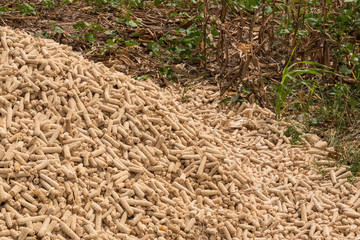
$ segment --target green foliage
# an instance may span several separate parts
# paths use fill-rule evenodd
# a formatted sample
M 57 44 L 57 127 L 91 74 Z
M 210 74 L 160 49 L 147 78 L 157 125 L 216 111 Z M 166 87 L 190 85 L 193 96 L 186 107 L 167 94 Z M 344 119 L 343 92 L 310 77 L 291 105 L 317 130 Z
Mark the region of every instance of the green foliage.
M 0 7 L 0 14 L 1 16 L 4 12 L 8 12 L 9 11 L 9 7 L 7 5 L 5 6 Z
M 335 148 L 337 153 L 333 157 L 338 160 L 339 164 L 350 166 L 350 171 L 356 176 L 360 176 L 360 144 L 358 139 L 357 139 L 360 133 L 359 131 L 351 133 L 345 132 L 333 131 L 328 140 L 331 146 Z
M 289 126 L 285 132 L 284 133 L 285 136 L 287 137 L 291 137 L 291 139 L 290 143 L 294 145 L 301 142 L 301 138 L 299 137 L 302 135 L 299 131 L 298 132 L 294 126 Z
M 79 33 L 75 34 L 73 34 L 73 37 L 82 39 L 91 44 L 95 44 L 97 40 L 96 38 L 98 33 L 106 31 L 101 25 L 95 23 L 79 22 L 75 24 L 74 23 L 73 27 L 76 31 L 77 29 Z
M 166 53 L 170 56 L 169 60 L 173 61 L 174 63 L 178 63 L 186 61 L 193 62 L 204 58 L 199 52 L 199 46 L 201 42 L 202 34 L 201 28 L 200 30 L 196 24 L 186 29 L 180 28 L 176 29 L 177 34 L 183 37 L 180 38 L 166 34 L 159 38 L 158 42 L 149 42 L 148 45 L 149 49 L 156 55 L 158 56 L 162 54 Z
M 128 47 L 134 46 L 138 46 L 141 44 L 135 40 L 131 39 L 129 40 L 124 41 L 125 45 Z
M 290 95 L 295 95 L 298 93 L 294 90 L 301 85 L 305 85 L 311 89 L 304 107 L 303 106 L 304 111 L 308 111 L 311 101 L 313 95 L 317 87 L 316 84 L 316 79 L 306 80 L 301 78 L 302 75 L 309 74 L 319 76 L 323 74 L 328 74 L 339 75 L 329 70 L 321 69 L 323 68 L 327 68 L 327 66 L 316 63 L 315 62 L 307 61 L 296 62 L 290 65 L 291 59 L 294 53 L 295 49 L 294 48 L 289 60 L 283 70 L 283 74 L 281 84 L 274 87 L 275 92 L 276 96 L 275 103 L 275 111 L 278 118 L 279 118 L 281 113 L 287 106 L 284 106 L 286 103 Z M 304 64 L 316 66 L 322 68 L 310 68 L 296 69 L 295 66 L 300 64 Z
M 342 154 L 343 159 L 346 159 L 346 163 L 347 165 L 351 165 L 351 167 L 350 169 L 355 175 L 360 176 L 360 146 L 354 144 L 354 145 L 347 148 Z
M 45 31 L 41 33 L 36 33 L 35 36 L 38 37 L 42 36 L 42 37 L 50 39 L 53 37 L 49 36 L 49 34 Z
M 112 7 L 113 8 L 120 6 L 122 1 L 120 0 L 85 0 L 85 4 L 86 2 L 88 5 L 93 7 L 93 12 L 96 13 L 97 11 L 106 12 L 110 11 Z
M 163 0 L 154 0 L 154 4 L 155 6 L 159 5 L 165 1 Z
M 323 87 L 319 88 L 319 93 L 321 97 L 321 101 L 317 101 L 318 108 L 317 108 L 315 113 L 318 117 L 320 123 L 327 123 L 333 127 L 340 130 L 347 130 L 347 126 L 351 125 L 353 121 L 356 121 L 356 118 L 353 120 L 354 116 L 360 116 L 360 105 L 359 101 L 360 97 L 360 86 L 353 87 L 348 84 L 343 83 L 339 83 L 332 86 Z
M 180 46 L 181 47 L 175 47 L 175 49 L 170 49 L 179 56 L 181 61 L 187 58 L 190 60 L 194 60 L 200 56 L 196 51 L 193 50 L 198 49 L 198 48 L 200 44 L 202 36 L 202 32 L 198 27 L 196 24 L 191 26 L 187 29 L 178 29 L 179 33 L 184 32 L 186 35 L 179 40 Z
M 52 39 L 56 39 L 55 38 L 56 33 L 61 34 L 65 31 L 60 27 L 56 25 L 54 21 L 51 21 L 50 24 L 52 27 L 52 31 L 50 32 L 46 32 L 46 31 L 41 33 L 37 33 L 36 36 L 42 36 L 46 38 Z
M 58 26 L 54 26 L 54 31 L 61 34 L 62 33 L 65 31 L 60 27 Z
M 257 7 L 263 2 L 260 0 L 234 0 L 234 4 L 235 3 L 243 8 L 251 10 L 259 8 Z
M 93 12 L 96 13 L 97 11 L 104 12 L 108 12 L 115 8 L 121 7 L 126 9 L 137 8 L 146 8 L 144 7 L 151 5 L 147 2 L 149 1 L 137 0 L 85 0 L 85 1 L 88 5 L 93 7 Z
M 34 6 L 34 5 L 24 2 L 22 3 L 21 4 L 17 6 L 17 10 L 22 14 L 27 15 L 35 15 L 36 13 Z
M 287 10 L 299 8 L 299 14 L 295 16 L 293 12 L 291 16 L 280 14 L 280 24 L 276 31 L 276 34 L 286 41 L 287 41 L 290 36 L 296 34 L 296 42 L 301 45 L 305 41 L 309 35 L 309 31 L 307 25 L 316 31 L 321 32 L 326 39 L 332 39 L 339 43 L 336 49 L 331 54 L 337 57 L 339 69 L 343 74 L 356 79 L 360 79 L 360 57 L 359 53 L 360 43 L 352 43 L 349 39 L 354 36 L 360 36 L 360 1 L 350 0 L 345 2 L 343 6 L 334 11 L 334 1 L 327 1 L 327 9 L 333 9 L 329 11 L 323 11 L 323 1 L 316 0 L 312 1 L 304 1 L 300 2 L 292 0 L 294 1 L 287 1 L 287 6 L 285 2 L 277 4 L 272 11 L 276 13 L 283 12 L 287 9 Z M 268 8 L 272 8 L 271 3 L 273 1 L 266 1 Z M 302 4 L 300 8 L 298 4 Z
M 172 68 L 172 67 L 164 65 L 165 66 L 160 67 L 158 71 L 160 75 L 166 77 L 168 79 L 169 79 L 174 82 L 177 82 L 178 78 L 176 74 L 174 72 Z
M 129 6 L 139 8 L 144 8 L 145 6 L 145 1 L 141 0 L 130 0 L 128 3 Z
M 132 20 L 130 16 L 131 12 L 128 12 L 127 15 L 120 15 L 119 18 L 116 19 L 117 22 L 134 28 L 139 27 L 137 26 L 141 25 L 141 21 L 137 20 Z
M 41 2 L 43 6 L 50 8 L 48 9 L 53 9 L 55 5 L 55 2 L 51 0 L 44 0 Z

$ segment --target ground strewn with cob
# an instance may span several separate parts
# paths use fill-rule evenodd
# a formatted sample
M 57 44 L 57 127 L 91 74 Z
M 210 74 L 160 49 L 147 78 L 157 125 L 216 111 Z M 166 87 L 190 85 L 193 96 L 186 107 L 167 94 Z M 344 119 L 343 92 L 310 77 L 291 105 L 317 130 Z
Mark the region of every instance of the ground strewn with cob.
M 0 74 L 1 84 L 0 107 L 1 118 L 0 135 L 1 139 L 0 152 L 0 239 L 250 239 L 353 239 L 360 233 L 360 192 L 358 184 L 348 182 L 347 178 L 351 175 L 344 167 L 339 169 L 331 166 L 325 141 L 307 142 L 307 147 L 293 147 L 284 133 L 284 123 L 275 121 L 273 113 L 256 105 L 243 104 L 227 112 L 219 110 L 217 104 L 204 103 L 199 97 L 188 103 L 181 103 L 181 96 L 159 88 L 151 81 L 136 81 L 99 63 L 90 62 L 71 51 L 70 47 L 46 39 L 34 38 L 21 31 L 8 28 L 0 28 L 1 43 L 0 52 Z M 314 161 L 323 166 L 321 174 L 311 166 Z M 210 92 L 198 90 L 193 93 L 204 96 Z

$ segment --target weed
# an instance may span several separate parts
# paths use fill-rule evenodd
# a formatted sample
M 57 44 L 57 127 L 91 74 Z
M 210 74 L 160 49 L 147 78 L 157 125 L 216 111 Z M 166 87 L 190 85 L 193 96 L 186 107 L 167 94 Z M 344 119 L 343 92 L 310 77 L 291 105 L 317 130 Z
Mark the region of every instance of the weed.
M 300 137 L 302 134 L 298 131 L 297 130 L 294 126 L 289 126 L 285 132 L 284 133 L 285 136 L 287 137 L 291 137 L 291 139 L 290 143 L 294 145 L 301 142 L 302 141 Z
M 315 162 L 314 163 L 313 167 L 317 170 L 317 172 L 323 176 L 324 177 L 328 175 L 328 174 L 325 169 L 323 165 L 320 165 Z
M 340 154 L 340 158 L 339 161 L 344 164 L 352 167 L 350 169 L 355 175 L 360 176 L 360 146 L 359 141 L 355 141 L 353 142 L 348 142 L 344 145 L 337 145 L 338 150 Z
M 281 112 L 288 106 L 284 106 L 286 103 L 290 95 L 296 95 L 296 93 L 293 93 L 293 90 L 301 85 L 304 85 L 310 88 L 310 92 L 304 106 L 304 111 L 308 111 L 311 101 L 313 95 L 316 89 L 316 79 L 305 80 L 301 78 L 300 79 L 301 75 L 309 74 L 319 76 L 326 73 L 340 76 L 339 75 L 331 71 L 323 69 L 328 67 L 327 66 L 314 62 L 310 61 L 306 61 L 296 62 L 290 65 L 291 59 L 296 49 L 294 48 L 291 55 L 289 60 L 283 70 L 283 74 L 281 84 L 274 88 L 276 96 L 275 103 L 275 110 L 277 118 L 281 118 L 280 117 Z M 306 64 L 316 66 L 322 68 L 307 68 L 299 69 L 295 69 L 295 65 Z

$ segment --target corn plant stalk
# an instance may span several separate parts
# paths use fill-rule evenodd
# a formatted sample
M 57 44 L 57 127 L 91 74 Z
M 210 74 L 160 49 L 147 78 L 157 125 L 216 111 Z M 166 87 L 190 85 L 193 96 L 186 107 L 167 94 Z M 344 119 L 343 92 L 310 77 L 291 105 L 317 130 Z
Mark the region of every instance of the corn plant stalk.
M 206 68 L 207 62 L 206 42 L 207 30 L 207 23 L 208 19 L 207 10 L 208 5 L 207 0 L 203 0 L 203 11 L 204 15 L 203 26 L 203 31 L 200 48 L 201 48 L 201 53 L 204 58 L 205 59 L 201 60 L 201 67 L 202 65 L 205 69 Z
M 277 118 L 280 118 L 281 112 L 287 107 L 284 107 L 286 100 L 294 88 L 302 84 L 307 85 L 307 82 L 299 80 L 297 77 L 302 75 L 309 74 L 320 76 L 325 73 L 340 76 L 342 76 L 334 72 L 322 68 L 330 68 L 329 67 L 315 62 L 309 61 L 304 61 L 296 62 L 291 65 L 290 64 L 296 48 L 294 48 L 290 57 L 290 58 L 284 68 L 281 83 L 276 89 L 275 111 Z M 306 64 L 316 66 L 321 68 L 316 68 L 296 69 L 292 70 L 295 66 L 300 64 Z M 306 105 L 306 109 L 308 109 L 310 100 L 314 93 L 316 86 L 316 81 L 313 81 L 309 97 Z M 292 79 L 294 83 L 290 86 L 289 84 Z

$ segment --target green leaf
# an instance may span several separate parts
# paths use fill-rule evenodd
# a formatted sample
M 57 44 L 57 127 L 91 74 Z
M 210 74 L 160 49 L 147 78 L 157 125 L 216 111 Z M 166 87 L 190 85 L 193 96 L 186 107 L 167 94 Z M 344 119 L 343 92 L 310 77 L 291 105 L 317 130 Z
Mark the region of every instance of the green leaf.
M 89 26 L 89 24 L 85 22 L 80 22 L 75 24 L 74 23 L 73 27 L 75 30 L 84 29 L 88 26 Z
M 0 15 L 4 14 L 2 13 L 4 12 L 8 12 L 9 11 L 8 6 L 3 6 L 5 7 L 0 7 Z
M 139 81 L 143 79 L 147 79 L 151 78 L 147 75 L 143 75 L 139 77 L 134 77 L 135 80 L 139 80 Z
M 157 56 L 159 51 L 158 44 L 159 43 L 150 42 L 148 44 L 148 48 L 153 51 Z
M 182 59 L 185 59 L 186 57 L 190 57 L 192 52 L 188 49 L 186 49 L 184 50 L 179 53 L 179 57 Z
M 309 34 L 308 30 L 299 30 L 298 33 L 300 36 L 308 36 Z
M 137 23 L 132 20 L 128 20 L 130 21 L 126 21 L 126 25 L 133 27 L 137 27 L 139 25 Z
M 220 103 L 227 102 L 231 101 L 231 97 L 227 97 L 223 99 L 220 101 Z
M 115 45 L 115 41 L 114 43 L 113 39 L 107 39 L 107 43 L 110 45 Z
M 316 118 L 312 118 L 311 123 L 315 125 L 319 124 L 318 123 L 318 119 Z
M 114 33 L 112 31 L 108 30 L 107 30 L 103 33 L 107 35 L 112 35 Z
M 180 28 L 178 29 L 179 33 L 182 33 L 186 32 L 186 29 L 182 28 Z
M 344 65 L 343 65 L 338 69 L 345 75 L 347 75 L 352 73 L 351 70 L 350 70 Z
M 351 107 L 354 108 L 360 103 L 355 99 L 356 98 L 350 97 L 348 102 Z
M 127 47 L 138 45 L 137 46 L 141 45 L 140 44 L 140 43 L 136 41 L 131 39 L 132 40 L 124 41 L 124 42 Z
M 19 11 L 23 14 L 27 14 L 28 15 L 34 13 L 35 10 L 33 6 L 34 5 L 24 2 L 22 4 L 18 6 Z
M 154 3 L 156 5 L 158 5 L 162 3 L 162 0 L 155 0 Z
M 63 29 L 58 26 L 55 26 L 54 29 L 55 32 L 62 34 L 64 31 Z
M 168 77 L 172 77 L 173 75 L 173 71 L 172 67 L 168 66 L 162 66 L 164 67 L 160 67 L 158 70 L 159 74 L 162 75 L 166 75 Z
M 318 24 L 319 21 L 317 19 L 313 18 L 308 18 L 304 20 L 306 21 L 305 22 L 310 25 L 314 25 Z
M 278 31 L 279 35 L 285 35 L 290 33 L 288 29 L 284 28 L 285 29 L 281 29 Z
M 92 26 L 91 29 L 94 30 L 102 31 L 103 29 L 103 27 L 98 24 L 94 23 L 92 23 L 91 26 Z
M 210 31 L 213 36 L 217 36 L 221 34 L 219 32 L 215 30 L 215 27 L 214 29 L 212 28 L 211 27 L 211 31 Z
M 235 103 L 236 102 L 241 98 L 241 94 L 239 92 L 232 100 L 231 98 L 231 103 Z
M 86 32 L 85 35 L 85 39 L 90 42 L 95 42 L 96 41 L 95 37 L 92 33 Z

